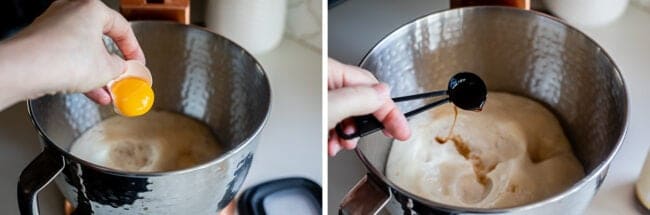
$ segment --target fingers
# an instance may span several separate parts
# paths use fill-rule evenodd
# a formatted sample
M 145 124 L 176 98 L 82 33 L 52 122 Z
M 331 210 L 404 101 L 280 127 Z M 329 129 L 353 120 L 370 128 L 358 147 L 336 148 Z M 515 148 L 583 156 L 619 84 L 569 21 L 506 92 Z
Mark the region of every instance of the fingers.
M 108 13 L 106 17 L 107 19 L 104 26 L 103 33 L 111 37 L 123 54 L 126 60 L 137 60 L 146 65 L 144 54 L 134 34 L 130 24 L 125 18 L 115 11 L 107 8 Z
M 109 70 L 104 72 L 98 72 L 94 75 L 96 75 L 95 80 L 102 80 L 100 85 L 104 85 L 108 80 L 112 80 L 121 74 L 126 71 L 126 62 L 119 57 L 115 55 L 110 55 L 106 53 L 108 60 L 106 61 L 108 65 L 101 68 L 103 69 Z M 112 100 L 108 91 L 105 87 L 101 88 L 97 88 L 83 94 L 95 102 L 99 104 L 104 105 L 110 104 Z
M 107 73 L 103 73 L 101 74 L 105 74 L 110 76 L 102 79 L 100 80 L 112 80 L 116 78 L 123 73 L 126 72 L 127 67 L 127 63 L 123 59 L 116 55 L 109 54 L 107 53 L 108 57 L 107 64 L 108 64 L 105 68 L 109 70 Z
M 405 117 L 401 111 L 397 107 L 395 103 L 389 98 L 383 102 L 381 107 L 373 113 L 376 118 L 384 125 L 384 133 L 386 136 L 395 138 L 399 140 L 407 140 L 410 136 L 410 131 L 407 119 Z
M 330 90 L 349 86 L 370 85 L 378 83 L 377 79 L 368 71 L 358 67 L 354 66 L 346 65 L 339 62 L 330 58 L 328 61 L 328 89 Z
M 338 138 L 330 135 L 328 141 L 328 155 L 331 156 L 335 156 L 341 149 L 342 148 L 339 144 L 337 140 L 338 140 Z
M 338 137 L 338 136 L 334 130 L 330 130 L 328 140 L 328 155 L 333 157 L 334 156 L 342 149 L 346 149 L 350 150 L 356 148 L 358 142 L 358 138 L 357 138 L 350 140 L 345 140 L 343 139 Z
M 136 38 L 129 22 L 117 12 L 108 8 L 103 6 L 104 10 L 107 11 L 106 20 L 104 20 L 103 33 L 110 37 L 116 44 L 124 56 L 126 60 L 136 60 L 144 64 L 146 63 L 144 54 Z M 108 66 L 106 68 L 110 70 L 107 74 L 111 74 L 113 76 L 104 80 L 111 80 L 126 71 L 126 62 L 118 56 L 109 54 Z M 106 88 L 99 88 L 86 93 L 84 94 L 92 100 L 100 104 L 105 105 L 110 104 L 112 99 Z
M 403 114 L 396 106 L 391 100 L 383 105 L 378 111 L 374 113 L 375 117 L 384 124 L 384 133 L 386 136 L 394 138 L 400 140 L 406 140 L 411 136 L 409 124 L 407 120 Z
M 98 88 L 85 93 L 84 94 L 89 98 L 95 102 L 102 105 L 106 105 L 111 103 L 111 99 L 110 95 L 105 88 Z
M 329 132 L 328 139 L 328 155 L 330 156 L 334 156 L 341 150 L 341 146 L 338 144 L 337 139 L 338 139 L 334 130 L 330 130 Z
M 344 148 L 349 150 L 355 148 L 357 144 L 359 138 L 350 139 L 348 140 L 338 137 L 338 133 L 334 132 L 338 139 L 338 144 Z M 354 124 L 348 121 L 349 120 L 344 120 L 341 124 L 343 128 L 343 132 L 349 135 L 353 133 L 354 133 L 355 129 Z
M 331 129 L 339 122 L 348 117 L 369 114 L 374 112 L 379 109 L 389 96 L 389 88 L 384 84 L 377 84 L 373 86 L 363 86 L 347 87 L 328 91 L 328 128 Z
M 410 129 L 407 120 L 401 112 L 396 106 L 394 102 L 388 98 L 383 103 L 378 110 L 373 113 L 376 118 L 384 125 L 383 133 L 388 137 L 400 140 L 407 140 L 410 136 Z M 350 150 L 356 148 L 359 138 L 348 140 L 340 138 L 334 130 L 330 128 L 328 139 L 328 152 L 329 156 L 335 156 L 340 150 L 345 149 Z M 343 127 L 343 132 L 348 133 L 354 133 L 354 126 L 351 124 L 346 124 L 345 120 L 340 122 Z
M 411 136 L 407 120 L 391 99 L 389 93 L 388 87 L 384 84 L 379 84 L 376 78 L 368 71 L 357 67 L 343 64 L 330 58 L 328 62 L 328 128 L 331 129 L 335 127 L 337 123 L 344 123 L 343 120 L 352 116 L 357 116 L 372 113 L 385 127 L 383 132 L 386 136 L 400 140 L 406 140 Z M 356 147 L 358 139 L 346 140 L 339 138 L 336 133 L 331 130 L 328 140 L 328 155 L 333 156 L 342 149 L 352 149 Z M 354 127 L 350 125 L 344 127 L 344 132 L 349 133 L 354 133 Z

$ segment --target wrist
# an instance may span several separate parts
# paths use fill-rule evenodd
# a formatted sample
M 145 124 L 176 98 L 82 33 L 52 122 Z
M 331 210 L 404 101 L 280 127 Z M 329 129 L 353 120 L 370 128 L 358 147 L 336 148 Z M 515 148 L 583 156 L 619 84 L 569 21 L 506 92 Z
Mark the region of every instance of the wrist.
M 43 77 L 38 77 L 37 70 L 42 70 L 47 68 L 37 68 L 37 65 L 43 65 L 38 63 L 41 59 L 37 56 L 33 47 L 37 45 L 33 41 L 29 41 L 28 38 L 20 37 L 12 37 L 0 43 L 0 85 L 1 89 L 0 98 L 0 109 L 8 106 L 20 101 L 31 98 L 35 98 L 44 94 L 45 89 L 42 83 L 37 83 L 38 79 L 42 81 Z

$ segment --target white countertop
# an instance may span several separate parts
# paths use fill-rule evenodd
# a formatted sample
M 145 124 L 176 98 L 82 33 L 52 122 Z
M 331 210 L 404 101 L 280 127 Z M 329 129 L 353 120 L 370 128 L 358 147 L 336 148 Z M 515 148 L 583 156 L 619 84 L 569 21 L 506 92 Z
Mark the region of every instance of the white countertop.
M 644 110 L 650 106 L 650 68 L 650 15 L 632 4 L 620 19 L 608 26 L 582 30 L 600 44 L 612 57 L 621 70 L 628 89 L 631 110 L 626 139 L 620 150 L 610 166 L 608 175 L 585 214 L 648 214 L 648 211 L 643 212 L 639 207 L 634 196 L 633 188 L 649 147 L 650 131 L 647 125 L 650 121 L 650 112 Z M 412 0 L 407 3 L 387 0 L 356 0 L 345 2 L 329 11 L 329 56 L 347 63 L 357 64 L 368 50 L 382 37 L 401 25 L 417 17 L 442 9 L 448 8 L 447 1 Z M 329 191 L 328 204 L 329 214 L 336 214 L 340 201 L 345 194 L 366 171 L 353 153 L 348 151 L 329 159 L 328 177 L 329 181 Z
M 643 214 L 634 195 L 634 187 L 650 145 L 650 131 L 648 125 L 650 121 L 650 112 L 644 110 L 650 106 L 650 46 L 650 14 L 632 5 L 619 20 L 607 26 L 582 30 L 596 41 L 608 52 L 620 69 L 626 83 L 630 102 L 630 115 L 627 132 L 624 142 L 617 155 L 611 164 L 608 175 L 599 191 L 585 214 Z M 650 212 L 645 210 L 645 215 Z
M 322 83 L 321 68 L 321 55 L 318 51 L 300 44 L 292 40 L 286 39 L 275 49 L 269 53 L 257 57 L 269 76 L 272 92 L 272 105 L 271 114 L 267 125 L 260 135 L 260 142 L 247 178 L 243 186 L 245 188 L 258 183 L 278 178 L 297 176 L 309 178 L 319 184 L 322 184 L 321 110 L 322 99 L 321 88 Z M 0 112 L 0 177 L 0 211 L 4 214 L 18 214 L 16 195 L 16 186 L 20 172 L 41 150 L 37 135 L 28 119 L 25 103 L 20 103 Z M 62 214 L 63 198 L 52 183 L 40 195 L 40 207 L 43 214 Z
M 322 116 L 322 96 L 321 92 L 322 78 L 321 72 L 322 62 L 321 53 L 297 43 L 293 40 L 285 39 L 278 48 L 269 53 L 257 57 L 269 76 L 272 90 L 272 102 L 270 119 L 266 127 L 261 134 L 261 139 L 248 176 L 244 184 L 245 187 L 275 178 L 297 176 L 309 178 L 319 184 L 322 184 L 322 146 L 321 142 L 322 130 L 321 120 Z

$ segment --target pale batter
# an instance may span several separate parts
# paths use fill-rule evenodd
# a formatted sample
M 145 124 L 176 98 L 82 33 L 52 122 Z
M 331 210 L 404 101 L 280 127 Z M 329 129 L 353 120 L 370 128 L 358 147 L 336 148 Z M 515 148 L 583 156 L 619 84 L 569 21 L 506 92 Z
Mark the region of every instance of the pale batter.
M 150 172 L 169 171 L 182 169 L 206 162 L 219 156 L 222 152 L 221 148 L 213 134 L 207 126 L 195 120 L 182 115 L 164 111 L 152 111 L 143 116 L 131 118 L 129 117 L 115 116 L 104 120 L 83 133 L 72 145 L 70 153 L 84 160 L 103 166 L 119 170 L 141 172 Z
M 455 111 L 452 104 L 445 104 L 411 120 L 412 136 L 408 141 L 394 141 L 386 168 L 386 176 L 396 184 L 408 191 L 432 201 L 458 206 L 481 208 L 498 208 L 516 206 L 540 200 L 565 190 L 584 176 L 583 168 L 572 152 L 571 147 L 558 121 L 552 113 L 537 102 L 526 98 L 505 93 L 490 92 L 483 110 L 479 112 L 458 110 L 456 125 L 449 139 L 445 140 L 454 121 Z

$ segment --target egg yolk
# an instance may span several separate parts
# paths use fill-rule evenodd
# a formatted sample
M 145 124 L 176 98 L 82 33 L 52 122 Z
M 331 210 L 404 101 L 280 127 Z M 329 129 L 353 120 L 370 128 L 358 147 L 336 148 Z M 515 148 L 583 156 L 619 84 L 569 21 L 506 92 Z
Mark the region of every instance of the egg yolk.
M 125 78 L 114 83 L 111 88 L 111 92 L 113 99 L 113 104 L 119 114 L 130 117 L 139 116 L 148 112 L 152 107 L 154 100 L 154 94 L 152 89 L 147 82 L 141 79 L 131 77 L 129 78 Z

